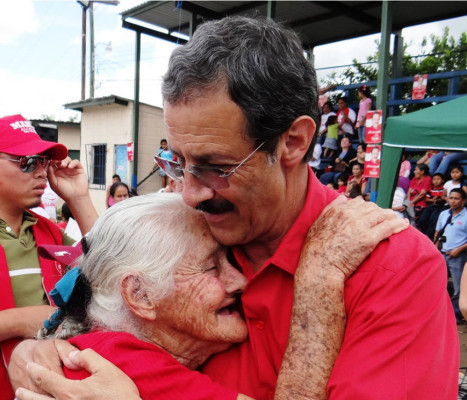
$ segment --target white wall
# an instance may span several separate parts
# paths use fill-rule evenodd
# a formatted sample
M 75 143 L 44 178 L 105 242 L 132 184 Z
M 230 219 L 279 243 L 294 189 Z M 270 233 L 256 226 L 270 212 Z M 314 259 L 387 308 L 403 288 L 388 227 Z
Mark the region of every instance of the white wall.
M 132 121 L 133 115 L 133 102 L 130 101 L 127 106 L 116 104 L 93 106 L 87 106 L 83 109 L 81 127 L 81 147 L 80 160 L 87 172 L 86 144 L 106 144 L 106 187 L 111 184 L 112 177 L 115 173 L 115 145 L 124 145 L 134 141 Z M 161 139 L 165 137 L 165 126 L 163 120 L 163 112 L 161 108 L 140 103 L 139 141 L 138 148 L 138 167 L 137 182 L 141 182 L 151 171 L 154 165 L 153 159 L 159 149 Z M 161 180 L 157 171 L 136 189 L 139 194 L 145 194 L 157 191 L 161 188 Z M 99 214 L 105 210 L 105 189 L 98 189 L 90 188 L 91 199 Z M 133 162 L 128 162 L 128 181 L 131 185 L 131 178 L 133 171 Z

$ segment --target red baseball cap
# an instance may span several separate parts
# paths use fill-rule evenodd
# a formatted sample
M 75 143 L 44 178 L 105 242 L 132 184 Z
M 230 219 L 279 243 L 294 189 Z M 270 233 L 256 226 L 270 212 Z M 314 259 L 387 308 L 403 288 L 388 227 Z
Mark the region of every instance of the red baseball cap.
M 51 260 L 57 261 L 67 266 L 73 265 L 74 261 L 83 254 L 82 246 L 81 241 L 77 241 L 73 246 L 59 245 L 42 245 L 38 246 L 38 252 L 41 257 Z
M 18 114 L 11 116 L 0 118 L 0 152 L 18 156 L 22 156 L 35 155 L 44 153 L 54 160 L 62 160 L 67 157 L 68 153 L 67 148 L 63 144 L 42 140 L 30 122 Z

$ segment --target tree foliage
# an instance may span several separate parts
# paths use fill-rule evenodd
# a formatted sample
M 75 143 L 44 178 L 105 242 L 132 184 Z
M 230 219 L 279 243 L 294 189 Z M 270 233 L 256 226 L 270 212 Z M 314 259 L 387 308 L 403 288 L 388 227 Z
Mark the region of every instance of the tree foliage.
M 445 27 L 441 37 L 433 34 L 428 38 L 424 37 L 420 43 L 420 55 L 411 55 L 407 53 L 407 45 L 404 45 L 404 51 L 402 67 L 402 76 L 414 76 L 418 74 L 429 74 L 467 69 L 467 35 L 464 31 L 457 40 L 449 33 L 449 28 Z M 324 85 L 338 84 L 343 85 L 359 83 L 376 80 L 378 76 L 378 59 L 379 53 L 377 50 L 373 55 L 369 56 L 366 61 L 362 63 L 354 59 L 351 66 L 339 74 L 335 73 L 328 76 L 323 80 Z M 447 95 L 448 90 L 448 79 L 443 79 L 428 80 L 427 97 Z M 401 85 L 400 98 L 410 99 L 412 92 L 412 82 Z M 413 104 L 408 106 L 404 106 L 402 111 L 406 112 L 430 106 L 430 104 Z M 467 93 L 467 78 L 463 76 L 459 83 L 458 93 L 463 94 Z M 390 77 L 392 75 L 392 62 L 389 66 Z M 376 48 L 379 49 L 379 41 L 375 41 Z

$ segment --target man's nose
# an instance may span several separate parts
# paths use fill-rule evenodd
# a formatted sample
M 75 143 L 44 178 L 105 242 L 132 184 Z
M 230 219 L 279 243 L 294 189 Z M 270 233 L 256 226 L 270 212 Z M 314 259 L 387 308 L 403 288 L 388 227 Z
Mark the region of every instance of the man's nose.
M 215 194 L 214 190 L 203 185 L 200 182 L 194 175 L 188 172 L 185 172 L 184 177 L 182 191 L 182 196 L 185 203 L 189 206 L 194 208 L 204 201 L 208 200 L 213 198 Z

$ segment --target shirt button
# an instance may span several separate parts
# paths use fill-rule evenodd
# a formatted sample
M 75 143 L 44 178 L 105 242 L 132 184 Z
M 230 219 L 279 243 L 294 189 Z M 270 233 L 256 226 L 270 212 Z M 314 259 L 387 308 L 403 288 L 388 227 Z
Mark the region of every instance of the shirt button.
M 6 228 L 6 231 L 10 233 L 12 230 L 8 225 Z
M 264 322 L 260 320 L 261 321 L 257 321 L 256 323 L 256 327 L 261 330 L 265 329 L 264 328 Z

